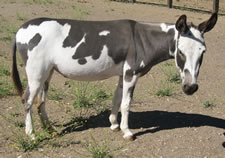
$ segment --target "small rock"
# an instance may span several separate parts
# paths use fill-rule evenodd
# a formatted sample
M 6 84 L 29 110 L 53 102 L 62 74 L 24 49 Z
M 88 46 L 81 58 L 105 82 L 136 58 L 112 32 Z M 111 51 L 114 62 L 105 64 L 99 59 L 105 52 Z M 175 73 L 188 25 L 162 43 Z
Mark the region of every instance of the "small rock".
M 44 150 L 41 148 L 38 149 L 39 152 L 43 152 Z

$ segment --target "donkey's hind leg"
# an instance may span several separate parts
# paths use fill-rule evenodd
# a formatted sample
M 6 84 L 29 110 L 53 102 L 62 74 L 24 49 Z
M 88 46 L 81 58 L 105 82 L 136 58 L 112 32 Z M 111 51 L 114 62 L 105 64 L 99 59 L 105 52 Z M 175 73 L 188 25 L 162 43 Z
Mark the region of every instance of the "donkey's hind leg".
M 27 103 L 30 93 L 29 92 L 29 87 L 28 85 L 22 97 L 22 102 L 23 104 Z
M 109 118 L 111 124 L 110 128 L 112 129 L 110 130 L 117 131 L 119 130 L 119 125 L 117 121 L 117 117 L 119 108 L 121 103 L 122 98 L 123 82 L 123 77 L 120 77 L 119 80 L 116 91 L 115 92 L 113 101 L 113 105 L 110 117 Z
M 48 90 L 50 79 L 52 74 L 51 72 L 49 79 L 46 81 L 45 82 L 42 89 L 40 91 L 38 95 L 38 99 L 37 106 L 38 113 L 44 129 L 47 129 L 49 133 L 53 133 L 57 131 L 52 127 L 47 115 L 45 108 L 46 101 L 46 97 Z
M 29 96 L 26 105 L 26 116 L 25 125 L 26 123 L 25 131 L 28 136 L 31 136 L 31 138 L 34 138 L 34 134 L 32 120 L 32 106 L 35 101 L 35 98 L 38 97 L 39 94 L 43 88 L 45 81 L 49 78 L 51 71 L 52 67 L 51 69 L 50 65 L 46 65 L 46 63 L 44 63 L 44 60 L 41 60 L 33 59 L 32 56 L 28 58 L 31 59 L 27 61 L 26 70 L 28 82 L 29 92 Z M 34 54 L 36 54 L 35 52 Z
M 29 92 L 30 92 L 26 105 L 26 115 L 25 126 L 26 124 L 25 130 L 26 134 L 32 138 L 33 139 L 35 138 L 33 132 L 32 114 L 32 106 L 34 102 L 35 98 L 37 95 L 41 87 L 41 83 L 38 81 L 33 81 L 29 83 Z

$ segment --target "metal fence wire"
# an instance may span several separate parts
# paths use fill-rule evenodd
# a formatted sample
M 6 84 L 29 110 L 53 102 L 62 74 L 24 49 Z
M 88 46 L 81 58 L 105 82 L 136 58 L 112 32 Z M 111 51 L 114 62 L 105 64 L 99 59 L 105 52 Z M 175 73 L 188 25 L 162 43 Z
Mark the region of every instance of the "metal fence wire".
M 162 6 L 166 6 L 170 8 L 174 8 L 188 10 L 192 11 L 209 12 L 217 12 L 221 14 L 225 15 L 225 0 L 220 0 L 222 1 L 216 0 L 127 0 L 130 2 L 137 3 L 141 3 L 155 5 Z

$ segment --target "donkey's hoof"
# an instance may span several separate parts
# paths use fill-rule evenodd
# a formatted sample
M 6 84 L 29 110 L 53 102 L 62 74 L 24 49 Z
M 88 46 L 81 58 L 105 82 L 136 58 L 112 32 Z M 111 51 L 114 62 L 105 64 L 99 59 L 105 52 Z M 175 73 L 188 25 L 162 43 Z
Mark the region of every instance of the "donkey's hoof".
M 134 139 L 134 137 L 132 133 L 128 133 L 130 134 L 126 134 L 122 137 L 126 140 L 129 141 L 133 141 Z
M 32 139 L 30 140 L 35 140 L 36 138 L 34 133 L 33 133 L 28 136 Z
M 120 131 L 120 127 L 116 127 L 118 128 L 112 129 L 113 132 L 117 132 Z
M 125 139 L 123 140 L 130 141 L 134 141 L 134 136 L 132 135 L 128 135 L 130 136 L 126 136 L 122 137 Z
M 115 126 L 111 125 L 110 129 L 114 132 L 116 132 L 120 131 L 120 129 L 119 125 L 113 125 Z

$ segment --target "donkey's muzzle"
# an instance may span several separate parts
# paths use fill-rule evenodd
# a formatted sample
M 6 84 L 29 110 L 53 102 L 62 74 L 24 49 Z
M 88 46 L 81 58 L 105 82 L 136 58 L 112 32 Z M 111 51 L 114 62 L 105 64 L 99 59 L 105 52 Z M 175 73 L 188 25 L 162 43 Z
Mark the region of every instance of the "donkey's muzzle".
M 184 93 L 188 95 L 192 95 L 194 93 L 198 90 L 198 84 L 194 84 L 190 85 L 188 84 L 184 84 L 182 88 L 183 88 Z

